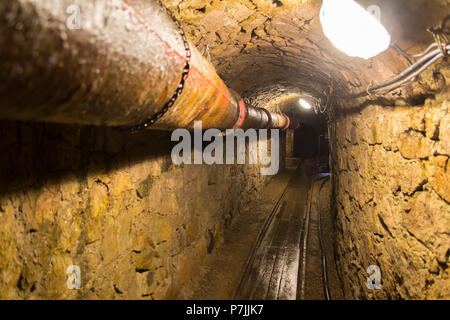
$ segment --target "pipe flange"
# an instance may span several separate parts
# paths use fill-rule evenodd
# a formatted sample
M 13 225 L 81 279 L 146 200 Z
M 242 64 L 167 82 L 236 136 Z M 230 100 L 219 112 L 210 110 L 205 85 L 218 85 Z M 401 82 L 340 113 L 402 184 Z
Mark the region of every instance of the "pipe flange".
M 236 130 L 241 128 L 246 118 L 247 112 L 247 108 L 244 102 L 245 101 L 241 99 L 238 103 L 239 109 L 239 116 L 237 121 L 233 129 Z
M 287 123 L 286 127 L 285 127 L 281 130 L 287 130 L 290 126 L 291 122 L 289 117 L 287 115 L 283 114 L 282 115 L 287 119 Z

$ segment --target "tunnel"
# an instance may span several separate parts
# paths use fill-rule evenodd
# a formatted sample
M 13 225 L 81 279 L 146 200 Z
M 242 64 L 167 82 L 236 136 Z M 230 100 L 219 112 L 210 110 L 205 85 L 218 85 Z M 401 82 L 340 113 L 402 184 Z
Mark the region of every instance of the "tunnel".
M 0 300 L 439 300 L 450 299 L 450 111 L 449 69 L 450 7 L 449 0 L 94 0 L 2 0 L 0 4 L 0 263 Z M 347 52 L 336 40 L 351 46 Z M 362 13 L 362 22 L 351 14 Z M 363 34 L 367 25 L 372 33 Z

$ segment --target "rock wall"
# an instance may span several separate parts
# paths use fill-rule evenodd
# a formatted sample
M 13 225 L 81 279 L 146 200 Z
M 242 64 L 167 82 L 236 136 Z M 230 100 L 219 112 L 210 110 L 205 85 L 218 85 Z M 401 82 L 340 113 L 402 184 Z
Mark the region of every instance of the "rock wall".
M 190 297 L 190 288 L 204 257 L 220 243 L 222 232 L 256 194 L 265 182 L 257 166 L 217 165 L 172 165 L 170 132 L 145 132 L 134 135 L 124 134 L 112 129 L 86 127 L 2 122 L 0 126 L 0 177 L 0 298 L 53 299 L 157 299 Z M 81 289 L 69 290 L 66 282 L 74 274 L 66 269 L 72 265 L 79 266 L 81 273 Z
M 450 176 L 449 160 L 450 150 L 450 91 L 448 86 L 444 91 L 415 106 L 401 106 L 389 107 L 378 105 L 369 105 L 356 109 L 341 112 L 330 127 L 338 235 L 337 247 L 338 263 L 347 298 L 406 299 L 450 299 L 450 190 L 449 186 Z M 367 269 L 372 264 L 381 268 L 381 290 L 370 290 L 366 287 Z

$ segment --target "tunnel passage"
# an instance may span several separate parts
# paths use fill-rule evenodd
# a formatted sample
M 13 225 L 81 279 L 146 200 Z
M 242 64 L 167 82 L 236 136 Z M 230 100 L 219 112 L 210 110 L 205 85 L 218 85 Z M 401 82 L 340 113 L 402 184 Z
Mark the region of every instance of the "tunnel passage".
M 330 164 L 329 196 L 330 202 L 328 227 L 336 268 L 335 280 L 340 284 L 343 297 L 350 299 L 441 299 L 450 297 L 449 261 L 450 257 L 449 122 L 448 59 L 439 60 L 410 84 L 388 94 L 348 98 L 394 77 L 409 66 L 408 60 L 392 47 L 374 58 L 367 60 L 347 56 L 333 47 L 321 30 L 319 15 L 322 0 L 190 1 L 161 1 L 181 24 L 190 42 L 215 69 L 228 88 L 232 88 L 248 105 L 298 119 L 301 125 L 294 133 L 293 154 L 302 170 L 308 166 L 312 177 L 311 157 Z M 230 298 L 264 220 L 289 179 L 299 177 L 294 172 L 281 170 L 276 177 L 260 176 L 260 165 L 175 165 L 171 158 L 170 132 L 149 130 L 134 135 L 112 128 L 86 125 L 36 122 L 31 117 L 28 122 L 7 119 L 1 120 L 0 163 L 0 298 L 133 299 L 154 299 L 204 297 Z M 397 46 L 410 53 L 422 52 L 434 39 L 425 29 L 438 25 L 448 12 L 448 0 L 357 1 L 365 7 L 376 4 L 381 8 L 381 19 Z M 62 101 L 79 98 L 87 105 L 91 97 L 96 103 L 91 114 L 104 121 L 103 107 L 114 100 L 100 93 L 119 94 L 123 88 L 116 88 L 115 81 L 132 82 L 123 101 L 142 102 L 139 90 L 151 85 L 145 72 L 139 72 L 142 82 L 133 82 L 127 71 L 139 69 L 140 64 L 109 70 L 115 63 L 105 58 L 108 42 L 99 33 L 100 41 L 86 45 L 101 52 L 93 62 L 102 63 L 102 75 L 109 75 L 113 80 L 102 83 L 94 68 L 77 75 L 92 80 L 92 86 L 74 87 Z M 20 56 L 34 55 L 63 74 L 66 66 L 83 65 L 76 54 L 67 65 L 54 63 L 59 56 L 38 56 L 36 39 L 18 37 L 31 47 Z M 324 115 L 300 112 L 298 101 L 306 93 L 327 107 Z M 36 94 L 42 81 L 23 82 L 15 91 L 1 93 L 6 102 L 24 92 Z M 382 289 L 373 290 L 366 286 L 369 266 L 377 266 L 381 269 Z M 68 266 L 79 266 L 82 278 L 81 289 L 67 289 Z M 55 99 L 50 89 L 67 83 L 49 76 L 44 68 L 37 70 L 52 81 L 44 92 L 49 100 Z M 29 70 L 18 65 L 0 77 L 3 84 Z M 144 55 L 137 46 L 127 55 L 126 46 L 111 50 L 137 60 Z M 17 53 L 0 39 L 2 61 Z M 64 48 L 66 38 L 63 31 L 51 35 L 57 39 L 54 52 Z M 131 108 L 129 118 L 146 117 L 150 110 Z M 83 118 L 83 110 L 66 108 L 66 115 Z M 13 14 L 43 13 L 31 5 Z M 8 21 L 8 28 L 26 29 L 36 27 Z M 210 265 L 227 273 L 228 277 L 208 273 Z M 305 196 L 310 186 L 295 186 L 300 198 Z M 0 106 L 5 119 L 11 115 L 6 104 Z M 42 115 L 52 122 L 51 109 L 44 109 Z M 144 1 L 130 0 L 138 8 L 145 8 Z M 39 29 L 40 40 L 46 40 L 46 33 Z M 6 1 L 0 4 L 1 11 L 11 2 Z M 82 94 L 98 93 L 84 100 Z M 326 151 L 326 138 L 329 142 L 329 159 Z M 33 0 L 21 0 L 20 3 L 33 4 Z M 203 279 L 215 279 L 220 286 Z M 118 122 L 125 120 L 117 113 Z M 227 257 L 227 250 L 235 253 Z M 176 87 L 178 79 L 170 85 Z
M 319 135 L 313 127 L 308 125 L 305 125 L 295 131 L 294 136 L 294 156 L 298 158 L 302 158 L 304 159 L 311 158 L 315 157 L 318 153 L 319 149 L 319 145 L 318 143 L 319 139 Z

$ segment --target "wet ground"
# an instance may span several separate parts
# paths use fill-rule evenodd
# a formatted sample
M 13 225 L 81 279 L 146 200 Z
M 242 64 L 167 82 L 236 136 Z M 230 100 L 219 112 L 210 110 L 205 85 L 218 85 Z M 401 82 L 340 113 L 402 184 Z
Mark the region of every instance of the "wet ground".
M 327 296 L 331 299 L 344 299 L 341 283 L 337 273 L 334 251 L 334 244 L 335 234 L 334 221 L 331 210 L 331 181 L 325 177 L 320 177 L 316 176 L 310 187 L 310 207 L 309 230 L 306 245 L 306 252 L 302 256 L 302 260 L 304 256 L 304 275 L 302 278 L 302 267 L 300 264 L 300 275 L 297 298 L 309 300 L 314 299 L 325 300 Z M 325 285 L 322 278 L 327 277 L 327 284 Z M 328 296 L 325 292 L 325 286 L 328 286 Z M 319 213 L 320 215 L 320 223 L 321 229 L 319 234 Z M 302 245 L 304 244 L 305 236 L 302 240 Z M 326 267 L 322 267 L 325 263 Z
M 205 266 L 199 270 L 197 286 L 192 298 L 199 299 L 267 299 L 271 300 L 326 299 L 323 278 L 323 259 L 318 230 L 318 205 L 320 205 L 322 243 L 325 259 L 330 299 L 342 299 L 343 295 L 334 260 L 334 223 L 330 208 L 331 183 L 328 179 L 313 174 L 313 161 L 305 161 L 295 170 L 289 170 L 275 177 L 267 186 L 263 192 L 261 201 L 256 201 L 250 204 L 247 211 L 242 213 L 233 223 L 226 233 L 224 243 L 208 257 Z

